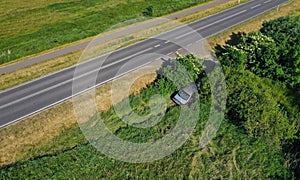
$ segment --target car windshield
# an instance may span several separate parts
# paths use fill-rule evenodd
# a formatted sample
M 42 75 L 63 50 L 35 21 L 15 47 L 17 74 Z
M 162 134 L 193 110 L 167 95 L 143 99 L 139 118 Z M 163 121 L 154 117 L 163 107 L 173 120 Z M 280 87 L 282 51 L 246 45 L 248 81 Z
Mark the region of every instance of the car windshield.
M 185 100 L 188 100 L 189 96 L 185 91 L 181 90 L 182 91 L 178 91 L 180 92 L 178 93 L 181 98 Z

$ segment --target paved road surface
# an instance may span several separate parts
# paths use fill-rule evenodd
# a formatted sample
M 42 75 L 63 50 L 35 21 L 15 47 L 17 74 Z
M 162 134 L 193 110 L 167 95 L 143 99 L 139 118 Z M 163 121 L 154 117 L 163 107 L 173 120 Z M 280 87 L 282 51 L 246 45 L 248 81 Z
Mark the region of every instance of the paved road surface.
M 190 44 L 202 38 L 192 33 L 189 28 L 180 27 L 149 39 L 122 49 L 116 51 L 107 57 L 103 56 L 94 59 L 79 65 L 80 70 L 76 72 L 76 77 L 73 76 L 77 67 L 71 67 L 55 73 L 16 87 L 0 93 L 0 127 L 3 127 L 56 104 L 71 97 L 72 95 L 72 82 L 73 78 L 77 79 L 80 84 L 76 84 L 76 93 L 84 90 L 94 85 L 93 78 L 97 75 L 96 83 L 99 84 L 113 79 L 118 71 L 124 64 L 128 63 L 131 65 L 125 70 L 127 72 L 149 63 L 158 57 L 154 56 L 147 58 L 139 56 L 143 54 L 155 53 L 167 55 L 178 50 L 182 46 L 186 47 Z M 188 25 L 204 37 L 208 37 L 220 32 L 278 6 L 283 3 L 288 2 L 288 0 L 255 0 L 249 2 L 211 16 L 199 20 Z M 103 62 L 101 70 L 98 73 L 99 62 Z M 176 41 L 176 44 L 169 41 L 170 39 Z

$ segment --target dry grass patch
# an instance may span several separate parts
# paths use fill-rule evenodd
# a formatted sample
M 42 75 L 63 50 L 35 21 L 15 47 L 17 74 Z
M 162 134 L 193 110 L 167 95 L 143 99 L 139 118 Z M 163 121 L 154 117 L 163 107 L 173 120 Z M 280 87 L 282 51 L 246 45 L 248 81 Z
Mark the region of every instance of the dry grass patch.
M 72 127 L 77 126 L 76 118 L 74 114 L 72 101 L 70 100 L 50 108 L 37 114 L 23 120 L 17 123 L 2 129 L 0 129 L 0 140 L 1 144 L 0 155 L 0 165 L 9 164 L 21 160 L 27 159 L 35 155 L 39 154 L 39 148 L 44 146 L 54 138 L 60 135 L 63 131 Z M 101 86 L 96 91 L 97 109 L 102 112 L 108 110 L 111 106 L 111 86 L 114 82 L 116 87 L 123 87 L 132 79 L 136 79 L 132 85 L 129 93 L 136 93 L 147 86 L 150 83 L 154 81 L 156 77 L 155 69 L 149 69 L 149 74 L 143 75 L 146 71 L 142 70 L 138 70 L 120 78 L 114 81 Z M 119 88 L 120 92 L 115 92 L 118 94 L 122 94 L 123 89 Z M 91 111 L 89 115 L 96 113 Z M 137 79 L 136 77 L 141 77 Z
M 24 158 L 33 154 L 34 149 L 52 139 L 60 134 L 64 130 L 69 128 L 76 123 L 72 110 L 72 105 L 69 101 L 52 108 L 30 117 L 11 126 L 1 129 L 0 132 L 1 147 L 0 152 L 1 155 L 0 162 L 1 165 L 8 164 Z

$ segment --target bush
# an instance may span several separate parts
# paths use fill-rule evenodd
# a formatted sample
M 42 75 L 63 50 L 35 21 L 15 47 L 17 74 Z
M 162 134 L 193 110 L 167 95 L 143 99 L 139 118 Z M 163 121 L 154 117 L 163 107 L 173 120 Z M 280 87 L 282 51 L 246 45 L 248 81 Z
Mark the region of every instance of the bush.
M 245 128 L 250 136 L 253 137 L 265 140 L 275 147 L 280 147 L 281 144 L 288 140 L 295 139 L 297 131 L 296 126 L 297 121 L 296 117 L 297 113 L 297 109 L 288 98 L 287 91 L 278 84 L 275 84 L 270 80 L 256 76 L 252 73 L 248 71 L 236 71 L 228 68 L 226 78 L 228 90 L 228 94 L 227 109 L 229 118 L 237 124 Z

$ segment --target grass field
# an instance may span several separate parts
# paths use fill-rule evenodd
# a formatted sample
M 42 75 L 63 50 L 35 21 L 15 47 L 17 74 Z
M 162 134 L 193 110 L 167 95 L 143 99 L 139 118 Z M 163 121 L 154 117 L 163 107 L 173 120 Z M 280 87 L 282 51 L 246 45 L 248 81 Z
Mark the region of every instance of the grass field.
M 135 164 L 121 162 L 110 158 L 100 153 L 92 146 L 87 144 L 79 128 L 73 128 L 66 131 L 57 138 L 52 141 L 53 144 L 66 143 L 63 150 L 55 151 L 55 145 L 52 152 L 34 157 L 29 161 L 23 163 L 19 162 L 9 167 L 3 168 L 0 172 L 1 179 L 14 178 L 24 178 L 28 177 L 41 178 L 77 178 L 84 177 L 90 179 L 104 178 L 108 177 L 113 178 L 167 178 L 171 177 L 180 179 L 185 178 L 229 179 L 232 178 L 242 179 L 257 178 L 265 178 L 269 175 L 267 167 L 282 167 L 274 171 L 280 171 L 285 168 L 284 159 L 280 158 L 281 154 L 268 154 L 268 147 L 262 142 L 245 141 L 245 135 L 233 126 L 224 121 L 218 135 L 211 144 L 203 149 L 198 149 L 199 131 L 203 127 L 204 119 L 198 124 L 197 130 L 181 148 L 177 150 L 171 155 L 161 160 L 149 163 Z M 136 141 L 141 135 L 139 132 L 119 127 L 116 134 L 121 137 L 125 137 L 132 141 Z M 174 119 L 170 118 L 163 121 L 168 125 L 153 128 L 153 131 L 143 135 L 149 138 L 157 138 L 161 129 L 169 129 Z M 174 117 L 179 108 L 173 108 L 168 112 L 167 117 Z M 203 103 L 201 111 L 208 111 L 209 105 Z
M 153 16 L 160 16 L 198 4 L 205 2 L 205 0 L 186 1 L 158 0 L 147 1 L 137 0 L 124 1 L 112 0 L 108 1 L 104 0 L 86 0 L 82 1 L 78 0 L 55 0 L 31 3 L 30 1 L 16 1 L 12 2 L 8 0 L 4 0 L 0 2 L 0 25 L 1 29 L 0 34 L 0 64 L 12 61 L 16 59 L 50 49 L 62 45 L 96 35 L 107 30 L 113 26 L 121 22 L 137 18 L 142 18 L 144 12 L 148 6 L 153 6 Z

